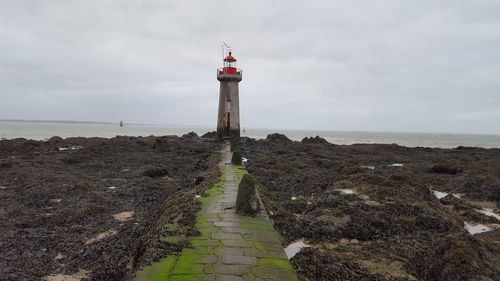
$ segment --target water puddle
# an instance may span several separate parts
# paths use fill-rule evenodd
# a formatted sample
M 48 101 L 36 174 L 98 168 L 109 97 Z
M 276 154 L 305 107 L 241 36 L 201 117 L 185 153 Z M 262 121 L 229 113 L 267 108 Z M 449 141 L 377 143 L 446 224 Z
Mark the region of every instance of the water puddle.
M 484 208 L 481 210 L 476 210 L 486 215 L 494 217 L 498 220 L 500 221 L 500 215 L 496 214 L 493 210 L 494 209 L 488 208 Z
M 439 199 L 441 199 L 447 196 L 449 194 L 445 192 L 442 192 L 434 190 L 433 192 L 435 196 Z M 456 194 L 453 194 L 451 195 L 459 199 L 461 198 L 461 196 Z
M 351 189 L 340 189 L 341 193 L 346 194 L 355 194 L 355 192 Z
M 71 146 L 69 147 L 65 146 L 63 147 L 59 147 L 58 149 L 59 151 L 74 150 L 78 150 L 83 148 L 83 146 Z
M 466 222 L 464 222 L 464 228 L 472 235 L 489 231 L 493 230 L 492 229 L 492 228 L 486 225 L 482 224 L 474 224 Z
M 122 212 L 114 215 L 113 217 L 117 220 L 122 222 L 131 219 L 134 214 L 134 212 L 132 211 L 125 211 L 127 212 Z
M 87 277 L 90 272 L 91 271 L 85 270 L 81 270 L 76 273 L 72 275 L 66 275 L 60 274 L 47 276 L 42 278 L 42 280 L 47 281 L 79 281 Z
M 296 254 L 300 252 L 301 249 L 307 247 L 311 247 L 303 242 L 303 240 L 299 240 L 290 244 L 284 249 L 285 253 L 289 259 L 293 258 Z

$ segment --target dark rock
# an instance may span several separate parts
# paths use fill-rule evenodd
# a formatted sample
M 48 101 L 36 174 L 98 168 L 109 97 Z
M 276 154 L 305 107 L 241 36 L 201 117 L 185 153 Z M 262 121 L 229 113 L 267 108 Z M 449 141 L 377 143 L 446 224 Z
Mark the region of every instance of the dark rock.
M 234 165 L 242 165 L 242 160 L 241 153 L 240 149 L 237 149 L 233 152 L 231 162 Z
M 293 142 L 285 135 L 277 133 L 272 133 L 274 134 L 268 134 L 266 138 L 266 140 L 271 142 L 278 143 L 284 143 Z
M 318 136 L 314 137 L 307 137 L 303 138 L 301 142 L 303 143 L 307 143 L 324 144 L 328 144 L 329 142 L 325 139 Z
M 432 173 L 443 174 L 449 174 L 454 175 L 462 171 L 459 168 L 455 167 L 451 167 L 443 165 L 435 165 L 428 169 L 428 171 Z
M 249 174 L 245 174 L 242 178 L 238 188 L 236 203 L 236 212 L 242 215 L 254 215 L 260 211 L 260 206 L 259 202 L 257 198 L 255 184 L 252 178 Z
M 49 140 L 48 138 L 48 142 L 53 143 L 58 143 L 63 141 L 63 138 L 62 138 L 58 136 L 54 136 L 55 137 L 51 137 Z
M 198 185 L 206 178 L 202 176 L 198 176 L 194 178 L 194 185 Z
M 199 136 L 194 132 L 190 132 L 181 136 L 184 138 L 196 138 Z
M 455 148 L 457 149 L 455 150 L 473 150 L 477 148 L 475 147 L 459 146 Z
M 213 132 L 208 132 L 202 135 L 201 137 L 204 138 L 208 138 L 217 139 L 218 137 L 217 132 L 215 131 L 211 131 Z

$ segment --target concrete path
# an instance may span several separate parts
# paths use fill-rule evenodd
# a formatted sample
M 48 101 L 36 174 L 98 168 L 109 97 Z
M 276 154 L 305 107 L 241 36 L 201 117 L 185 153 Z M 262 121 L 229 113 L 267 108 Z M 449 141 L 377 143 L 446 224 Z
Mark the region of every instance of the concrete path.
M 293 281 L 297 279 L 281 245 L 281 238 L 275 230 L 263 210 L 257 217 L 239 216 L 234 209 L 238 184 L 245 172 L 244 167 L 231 165 L 231 154 L 228 143 L 224 145 L 223 158 L 220 165 L 223 175 L 220 183 L 205 193 L 209 196 L 200 198 L 202 209 L 198 215 L 197 222 L 197 227 L 201 233 L 200 237 L 190 238 L 194 248 L 184 249 L 179 257 L 169 257 L 161 261 L 163 266 L 156 265 L 156 273 L 150 272 L 149 277 L 141 280 L 168 280 L 177 281 L 181 280 L 232 281 L 243 281 L 274 280 Z

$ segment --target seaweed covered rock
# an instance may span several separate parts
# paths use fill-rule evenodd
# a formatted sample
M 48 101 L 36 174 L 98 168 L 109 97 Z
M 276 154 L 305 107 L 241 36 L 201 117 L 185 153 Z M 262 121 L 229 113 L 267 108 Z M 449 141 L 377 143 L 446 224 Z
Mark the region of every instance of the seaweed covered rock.
M 238 188 L 236 203 L 236 213 L 243 215 L 254 215 L 260 211 L 260 206 L 259 202 L 257 198 L 255 184 L 251 176 L 246 173 L 242 178 Z
M 217 132 L 215 131 L 211 131 L 213 132 L 208 132 L 202 135 L 201 137 L 204 138 L 211 138 L 215 139 L 218 138 Z
M 233 152 L 231 162 L 234 165 L 242 165 L 242 163 L 241 152 L 239 148 Z
M 278 143 L 284 143 L 293 142 L 285 135 L 277 133 L 272 133 L 274 134 L 268 134 L 266 138 L 266 140 L 271 142 Z
M 266 206 L 275 228 L 280 232 L 286 243 L 303 240 L 313 246 L 302 250 L 291 260 L 298 274 L 313 280 L 420 280 L 424 281 L 473 280 L 500 280 L 500 249 L 500 229 L 496 229 L 497 218 L 480 213 L 482 208 L 494 209 L 500 201 L 500 149 L 467 149 L 411 148 L 388 144 L 359 144 L 353 145 L 311 144 L 303 142 L 279 142 L 280 137 L 269 140 L 242 140 L 241 147 L 244 156 L 253 159 L 245 165 L 256 181 L 263 185 L 259 192 L 265 200 Z M 491 231 L 472 235 L 464 228 L 465 222 L 473 226 L 482 223 L 490 227 Z M 438 199 L 433 191 L 442 191 L 451 195 Z
M 307 137 L 303 138 L 301 142 L 304 143 L 309 143 L 324 144 L 328 144 L 328 141 L 321 137 L 318 136 L 314 137 Z
M 361 265 L 338 257 L 329 253 L 322 252 L 313 248 L 305 248 L 301 250 L 300 254 L 296 255 L 291 261 L 296 269 L 298 274 L 311 280 L 349 281 L 383 281 L 387 280 L 383 276 L 371 274 Z M 317 265 L 321 264 L 323 270 L 317 270 Z
M 456 167 L 452 167 L 445 165 L 434 165 L 427 170 L 431 173 L 443 174 L 447 174 L 454 175 L 461 172 L 461 170 L 460 169 Z
M 429 247 L 423 250 L 421 254 L 416 257 L 415 264 L 422 280 L 498 280 L 500 264 L 497 253 L 500 251 L 500 246 L 497 241 L 500 231 L 496 230 L 488 233 L 484 233 L 476 236 L 472 236 L 465 233 L 454 233 L 438 239 Z
M 184 138 L 195 138 L 199 136 L 194 132 L 190 132 L 181 136 Z

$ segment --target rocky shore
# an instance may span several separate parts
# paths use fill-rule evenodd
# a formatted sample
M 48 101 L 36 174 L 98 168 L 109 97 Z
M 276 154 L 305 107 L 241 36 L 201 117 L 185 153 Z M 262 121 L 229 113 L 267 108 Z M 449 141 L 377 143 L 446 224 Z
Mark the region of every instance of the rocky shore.
M 181 137 L 118 137 L 109 139 L 99 138 L 52 138 L 47 141 L 36 141 L 21 139 L 0 141 L 0 281 L 37 280 L 59 281 L 78 280 L 130 280 L 137 268 L 154 260 L 180 251 L 190 243 L 186 241 L 160 241 L 169 232 L 181 237 L 197 234 L 193 220 L 200 204 L 194 197 L 213 185 L 219 176 L 218 168 L 220 143 L 208 138 L 200 138 L 192 134 Z
M 277 229 L 285 239 L 284 248 L 293 242 L 307 246 L 290 260 L 299 274 L 306 280 L 423 280 L 427 281 L 468 280 L 500 280 L 500 214 L 498 208 L 500 197 L 500 149 L 489 149 L 460 147 L 452 149 L 409 148 L 396 145 L 364 144 L 347 146 L 330 144 L 321 138 L 306 138 L 301 142 L 292 142 L 285 135 L 273 134 L 265 140 L 242 139 L 242 156 L 248 159 L 247 169 L 258 183 L 267 209 Z
M 420 280 L 424 281 L 467 280 L 483 281 L 500 279 L 500 214 L 498 208 L 500 197 L 500 150 L 463 147 L 451 149 L 412 148 L 380 144 L 334 145 L 319 137 L 307 138 L 301 142 L 291 141 L 284 135 L 274 134 L 263 140 L 241 138 L 243 161 L 256 183 L 269 216 L 282 236 L 293 266 L 303 280 Z M 20 139 L 0 141 L 0 280 L 44 280 L 48 281 L 75 280 L 131 280 L 138 268 L 192 246 L 187 238 L 200 234 L 195 226 L 195 216 L 200 209 L 199 196 L 219 182 L 220 144 L 211 133 L 200 137 L 193 133 L 182 136 L 154 137 L 77 138 L 62 139 L 57 137 L 42 141 Z M 177 237 L 176 241 L 163 237 Z

